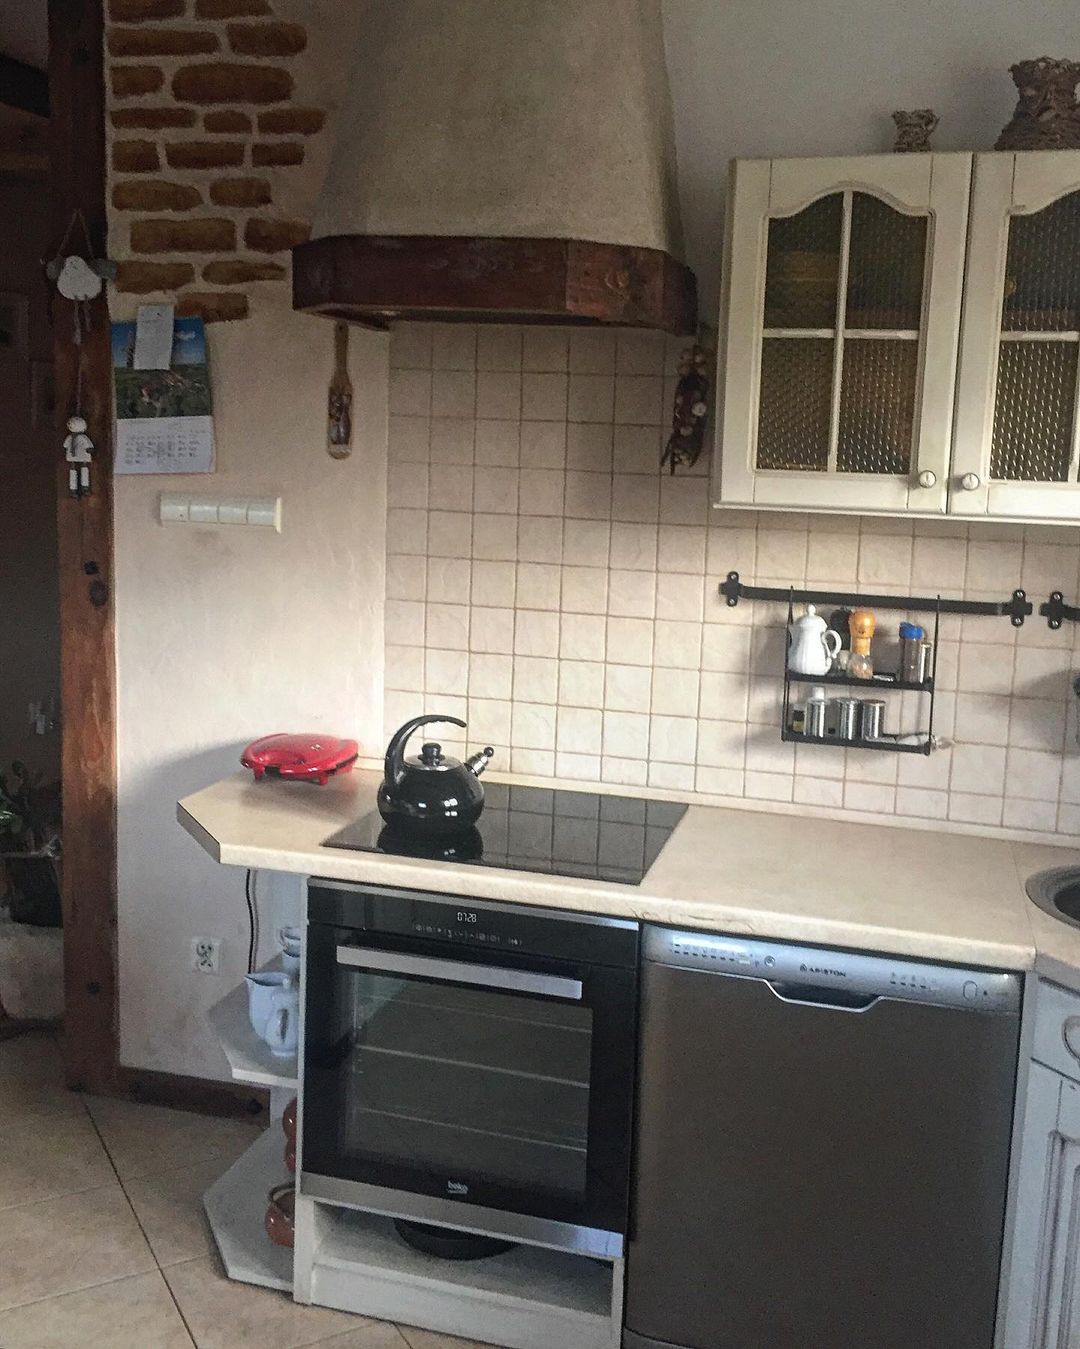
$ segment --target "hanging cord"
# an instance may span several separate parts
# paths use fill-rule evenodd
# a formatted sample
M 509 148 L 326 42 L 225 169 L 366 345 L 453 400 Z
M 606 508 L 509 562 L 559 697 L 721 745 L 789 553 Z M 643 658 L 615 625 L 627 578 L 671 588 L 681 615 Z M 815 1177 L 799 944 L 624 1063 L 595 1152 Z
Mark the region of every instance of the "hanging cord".
M 257 898 L 255 883 L 255 873 L 253 869 L 248 869 L 246 874 L 245 887 L 245 895 L 249 921 L 249 936 L 247 970 L 249 974 L 254 972 L 259 942 L 259 920 Z

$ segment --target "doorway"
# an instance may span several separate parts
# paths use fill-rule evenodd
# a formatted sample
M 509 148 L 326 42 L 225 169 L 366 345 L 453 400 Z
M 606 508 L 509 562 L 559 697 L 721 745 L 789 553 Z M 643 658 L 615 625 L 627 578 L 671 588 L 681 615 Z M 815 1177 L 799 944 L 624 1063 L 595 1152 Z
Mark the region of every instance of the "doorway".
M 11 39 L 22 57 L 0 56 L 0 1038 L 59 1022 L 64 1007 L 59 869 L 61 801 L 59 564 L 57 548 L 53 339 L 48 289 L 42 265 L 53 229 L 49 164 L 50 128 L 43 24 L 35 28 L 29 7 Z

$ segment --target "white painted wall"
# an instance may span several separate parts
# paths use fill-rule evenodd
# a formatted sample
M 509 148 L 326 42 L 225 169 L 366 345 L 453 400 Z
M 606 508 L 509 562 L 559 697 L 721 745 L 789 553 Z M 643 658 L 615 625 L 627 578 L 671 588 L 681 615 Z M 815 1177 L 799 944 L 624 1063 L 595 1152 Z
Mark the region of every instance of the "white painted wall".
M 705 0 L 664 0 L 664 19 L 675 119 L 682 212 L 689 262 L 698 274 L 704 320 L 715 321 L 727 162 L 733 157 L 866 153 L 889 150 L 893 140 L 892 109 L 932 106 L 942 119 L 933 143 L 940 149 L 991 149 L 1016 102 L 1008 66 L 1019 60 L 1044 54 L 1073 58 L 1080 50 L 1080 25 L 1074 0 L 1038 0 L 1023 6 L 1004 0 L 908 0 Z
M 356 330 L 352 337 L 352 377 L 357 391 L 354 452 L 349 461 L 333 462 L 325 451 L 325 396 L 332 360 L 332 324 L 291 312 L 285 296 L 262 302 L 250 322 L 209 328 L 219 470 L 211 478 L 117 478 L 116 578 L 119 703 L 119 971 L 123 1063 L 201 1076 L 228 1076 L 202 1014 L 244 974 L 247 936 L 243 872 L 214 865 L 176 824 L 176 799 L 238 768 L 238 753 L 249 740 L 274 731 L 322 730 L 359 737 L 368 754 L 381 748 L 382 666 L 371 654 L 381 645 L 385 540 L 386 336 Z M 158 492 L 186 489 L 217 494 L 282 495 L 284 531 L 157 523 Z M 189 970 L 193 935 L 218 936 L 224 940 L 222 977 L 198 975 Z M 265 885 L 264 954 L 270 955 L 274 905 Z M 303 783 L 296 793 L 319 790 Z
M 333 365 L 333 325 L 327 320 L 293 313 L 287 283 L 251 286 L 251 318 L 207 327 L 218 466 L 212 477 L 117 478 L 115 509 L 118 704 L 118 923 L 120 1058 L 126 1065 L 205 1077 L 228 1078 L 227 1064 L 205 1020 L 205 1011 L 239 981 L 246 967 L 247 929 L 243 872 L 215 865 L 176 823 L 176 799 L 238 768 L 239 752 L 251 739 L 277 731 L 323 730 L 358 738 L 365 753 L 381 752 L 388 341 L 385 335 L 353 329 L 350 350 L 354 390 L 354 454 L 338 463 L 326 453 L 326 396 Z M 360 11 L 337 0 L 275 0 L 275 15 L 307 26 L 308 50 L 292 65 L 297 103 L 329 110 L 327 134 L 309 138 L 303 167 L 273 172 L 276 214 L 308 220 L 327 164 Z M 158 493 L 185 489 L 206 494 L 282 496 L 283 533 L 235 527 L 163 526 L 157 522 Z M 264 873 L 259 879 L 265 958 L 273 953 L 272 930 L 297 902 L 297 890 Z M 190 943 L 194 935 L 223 938 L 221 977 L 197 974 L 190 969 Z M 127 256 L 127 222 L 111 220 L 110 254 Z M 133 317 L 137 300 L 112 294 L 113 318 Z

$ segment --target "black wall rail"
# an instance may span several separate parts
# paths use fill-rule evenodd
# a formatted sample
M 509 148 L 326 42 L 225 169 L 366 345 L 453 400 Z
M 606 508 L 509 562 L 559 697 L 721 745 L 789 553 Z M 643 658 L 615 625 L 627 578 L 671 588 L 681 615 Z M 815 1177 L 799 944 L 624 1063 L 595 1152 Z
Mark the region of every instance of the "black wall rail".
M 724 596 L 729 607 L 735 607 L 740 599 L 806 603 L 844 607 L 862 606 L 903 611 L 917 611 L 979 616 L 1009 616 L 1013 627 L 1020 627 L 1035 610 L 1023 589 L 1015 589 L 1009 599 L 1000 602 L 951 599 L 939 597 L 885 595 L 748 585 L 742 582 L 737 571 L 731 571 L 719 586 L 719 592 Z M 1063 606 L 1063 616 L 1080 622 L 1080 610 Z M 1039 614 L 1047 614 L 1048 605 L 1042 605 Z M 1057 624 L 1050 620 L 1050 627 L 1060 627 L 1060 619 Z
M 1061 628 L 1063 621 L 1080 622 L 1080 608 L 1065 603 L 1062 591 L 1053 591 L 1047 601 L 1039 606 L 1039 615 L 1046 617 L 1049 629 L 1056 630 Z

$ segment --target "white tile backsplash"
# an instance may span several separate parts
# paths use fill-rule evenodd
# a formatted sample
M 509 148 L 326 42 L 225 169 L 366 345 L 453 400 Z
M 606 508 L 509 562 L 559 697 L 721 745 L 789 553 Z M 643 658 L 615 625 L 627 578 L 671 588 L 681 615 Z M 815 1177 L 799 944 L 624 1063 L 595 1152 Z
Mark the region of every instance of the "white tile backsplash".
M 493 744 L 501 767 L 515 772 L 881 815 L 1071 835 L 1080 834 L 1080 751 L 1071 683 L 1080 650 L 1080 631 L 1051 632 L 1036 614 L 1017 632 L 1002 618 L 942 618 L 934 729 L 950 743 L 926 758 L 787 744 L 779 740 L 785 605 L 744 602 L 729 608 L 716 589 L 729 569 L 762 584 L 997 597 L 1022 584 L 1036 603 L 1057 587 L 1073 598 L 1080 583 L 1080 547 L 1069 530 L 957 522 L 710 511 L 706 458 L 690 473 L 672 477 L 658 467 L 670 412 L 674 344 L 655 333 L 506 326 L 399 325 L 391 337 L 390 499 L 386 618 L 388 730 L 423 709 L 469 717 L 469 744 Z M 889 717 L 920 729 L 926 700 L 907 694 L 890 698 Z M 881 612 L 875 652 L 889 654 L 899 613 Z

